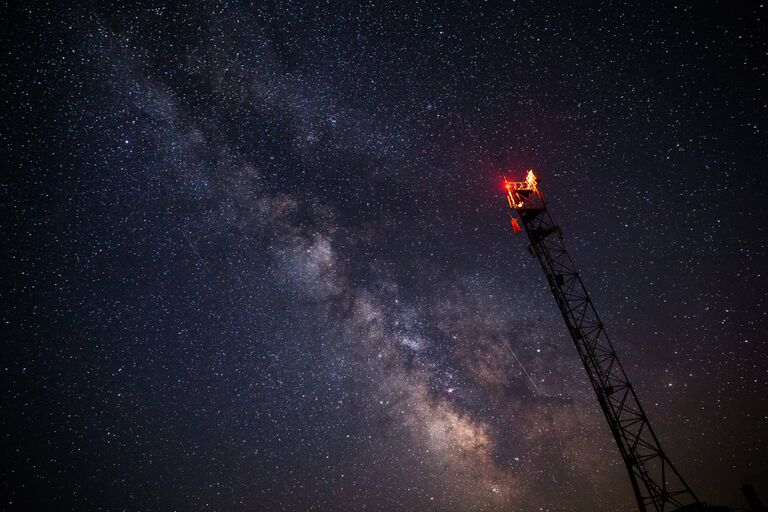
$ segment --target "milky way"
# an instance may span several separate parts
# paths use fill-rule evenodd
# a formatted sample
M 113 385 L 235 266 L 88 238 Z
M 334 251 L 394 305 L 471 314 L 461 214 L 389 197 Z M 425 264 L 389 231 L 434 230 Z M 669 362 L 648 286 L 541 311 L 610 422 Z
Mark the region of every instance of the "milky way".
M 718 3 L 617 6 L 606 3 L 475 6 L 271 3 L 256 5 L 202 2 L 178 7 L 21 8 L 12 12 L 3 77 L 5 173 L 2 181 L 3 247 L 3 414 L 3 508 L 77 510 L 631 510 L 634 504 L 627 476 L 547 285 L 522 236 L 511 233 L 500 181 L 535 166 L 586 283 L 662 443 L 694 490 L 706 501 L 738 505 L 740 484 L 749 481 L 768 497 L 768 387 L 766 294 L 768 175 L 766 171 L 766 39 L 761 33 L 763 6 L 732 11 Z

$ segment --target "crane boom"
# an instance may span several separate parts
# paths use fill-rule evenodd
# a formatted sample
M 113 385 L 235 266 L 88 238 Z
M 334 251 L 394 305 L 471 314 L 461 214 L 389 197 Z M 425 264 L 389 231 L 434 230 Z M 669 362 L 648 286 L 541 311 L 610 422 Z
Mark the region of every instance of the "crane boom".
M 538 259 L 590 381 L 628 471 L 633 489 L 640 511 L 698 510 L 703 506 L 664 452 L 610 341 L 579 273 L 565 247 L 561 231 L 548 211 L 533 171 L 529 171 L 524 182 L 504 181 L 509 205 L 519 219 L 512 217 L 513 231 L 517 231 L 521 223 L 530 241 L 530 251 Z

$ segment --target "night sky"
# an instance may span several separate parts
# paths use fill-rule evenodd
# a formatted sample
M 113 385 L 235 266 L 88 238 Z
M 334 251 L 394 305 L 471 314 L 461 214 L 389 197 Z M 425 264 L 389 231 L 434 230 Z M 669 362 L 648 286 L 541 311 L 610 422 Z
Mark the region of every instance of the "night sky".
M 750 482 L 768 499 L 768 200 L 765 6 L 746 3 L 735 10 L 725 2 L 609 2 L 321 3 L 280 1 L 261 4 L 202 2 L 173 7 L 96 3 L 74 7 L 4 7 L 0 194 L 2 238 L 2 509 L 296 511 L 628 511 L 636 507 L 625 469 L 540 268 L 522 235 L 512 235 L 501 182 L 534 168 L 599 312 L 664 448 L 701 500 L 741 506 L 740 484 Z

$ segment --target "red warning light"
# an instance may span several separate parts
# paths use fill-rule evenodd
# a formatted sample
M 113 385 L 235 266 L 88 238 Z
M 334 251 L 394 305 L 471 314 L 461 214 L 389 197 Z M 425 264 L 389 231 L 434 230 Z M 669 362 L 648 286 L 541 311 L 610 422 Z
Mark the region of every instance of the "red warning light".
M 532 169 L 527 172 L 525 181 L 517 182 L 508 181 L 505 175 L 504 180 L 506 193 L 510 208 L 516 210 L 524 207 L 527 199 L 532 196 L 540 196 L 538 189 L 538 181 Z

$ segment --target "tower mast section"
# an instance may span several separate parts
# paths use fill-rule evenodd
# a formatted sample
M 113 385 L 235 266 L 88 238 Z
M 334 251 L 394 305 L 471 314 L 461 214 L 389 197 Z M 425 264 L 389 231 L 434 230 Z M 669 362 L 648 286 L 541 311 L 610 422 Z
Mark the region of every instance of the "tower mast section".
M 702 505 L 662 449 L 658 439 L 623 368 L 572 259 L 566 249 L 561 231 L 552 218 L 539 188 L 535 174 L 530 169 L 524 182 L 505 181 L 507 200 L 513 212 L 511 219 L 512 228 L 515 233 L 524 229 L 530 242 L 530 252 L 538 259 L 590 381 L 625 464 L 640 511 L 666 512 L 676 510 L 698 510 Z

